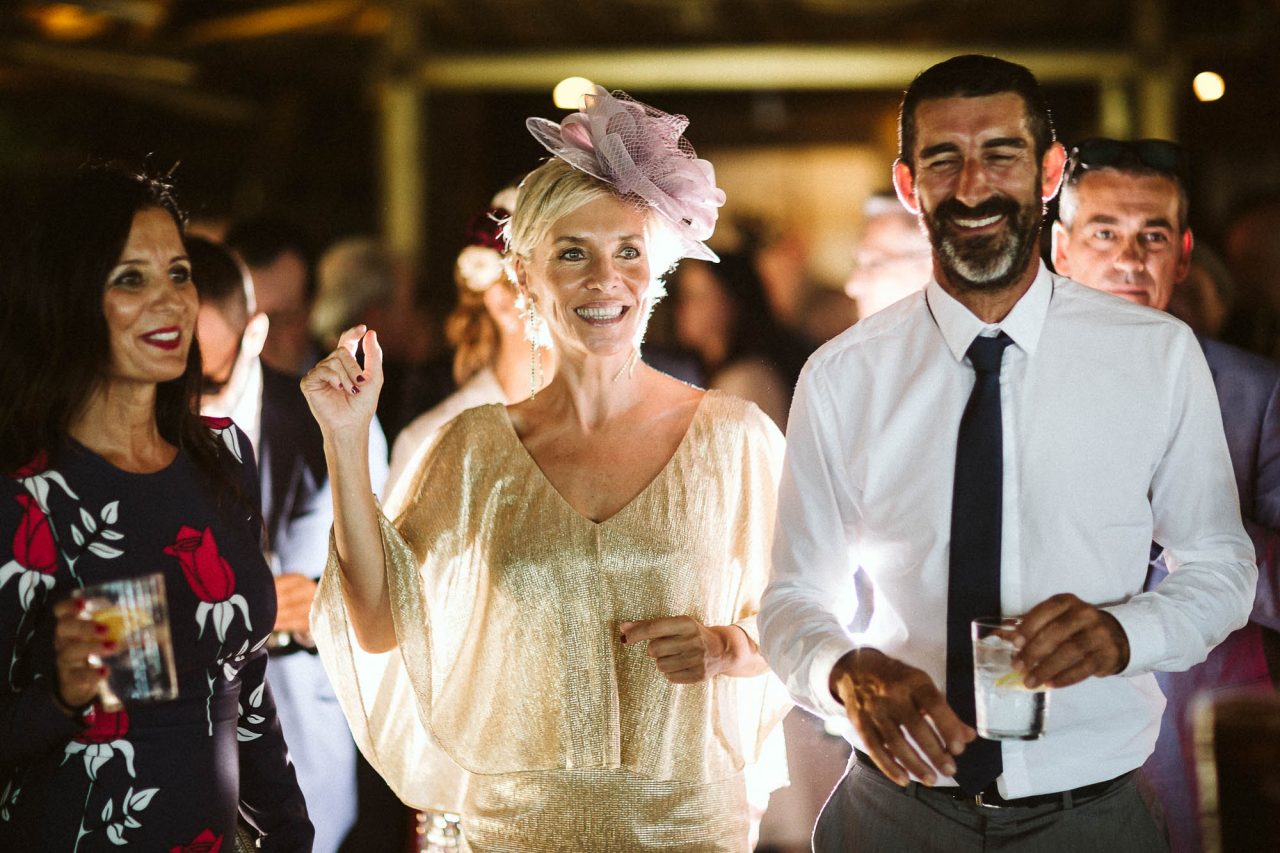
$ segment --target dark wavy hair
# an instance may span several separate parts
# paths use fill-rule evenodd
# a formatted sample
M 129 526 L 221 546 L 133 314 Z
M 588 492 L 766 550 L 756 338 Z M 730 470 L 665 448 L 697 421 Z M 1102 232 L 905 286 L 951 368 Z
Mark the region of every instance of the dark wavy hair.
M 182 234 L 186 220 L 167 177 L 113 163 L 89 165 L 51 195 L 36 213 L 31 228 L 4 277 L 0 313 L 0 435 L 0 472 L 14 472 L 45 451 L 51 468 L 57 465 L 71 426 L 104 375 L 111 353 L 102 295 L 109 275 L 124 250 L 136 212 L 155 207 L 168 212 Z M 193 340 L 183 375 L 157 386 L 155 418 L 162 438 L 189 454 L 203 474 L 220 493 L 237 489 L 219 463 L 219 445 L 198 417 L 202 370 L 199 348 Z

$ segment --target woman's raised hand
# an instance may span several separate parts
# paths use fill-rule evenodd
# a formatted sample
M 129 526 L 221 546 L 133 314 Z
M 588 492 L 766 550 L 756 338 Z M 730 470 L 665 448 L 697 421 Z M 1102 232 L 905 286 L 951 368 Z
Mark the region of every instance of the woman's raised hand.
M 301 378 L 300 387 L 316 420 L 325 434 L 335 434 L 367 429 L 374 416 L 383 381 L 382 351 L 374 331 L 361 324 L 344 331 L 335 349 Z M 362 343 L 364 351 L 364 368 L 356 361 L 355 352 Z

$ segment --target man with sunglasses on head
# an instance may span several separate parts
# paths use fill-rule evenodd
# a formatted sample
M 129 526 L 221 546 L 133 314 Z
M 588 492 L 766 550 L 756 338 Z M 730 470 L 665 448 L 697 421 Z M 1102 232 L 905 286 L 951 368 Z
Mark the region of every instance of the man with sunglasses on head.
M 1271 689 L 1278 670 L 1269 674 L 1268 662 L 1280 648 L 1280 460 L 1280 368 L 1263 358 L 1208 338 L 1199 339 L 1215 384 L 1245 526 L 1255 545 L 1260 576 L 1251 621 L 1217 646 L 1203 662 L 1184 672 L 1156 674 L 1167 700 L 1156 750 L 1143 769 L 1161 799 L 1175 852 L 1200 850 L 1190 702 L 1198 693 L 1233 688 Z M 1174 289 L 1188 274 L 1193 238 L 1188 223 L 1185 154 L 1175 143 L 1153 138 L 1134 142 L 1093 138 L 1073 148 L 1059 199 L 1059 220 L 1053 224 L 1053 262 L 1059 273 L 1139 305 L 1165 311 Z M 1146 588 L 1155 589 L 1169 574 L 1163 553 L 1152 560 Z M 1148 357 L 1159 360 L 1164 354 L 1153 350 Z
M 816 851 L 970 850 L 1047 851 L 1165 851 L 1164 835 L 1133 779 L 1154 746 L 1164 703 L 1152 672 L 1190 667 L 1247 618 L 1256 578 L 1252 545 L 1241 526 L 1227 450 L 1209 371 L 1189 329 L 1166 315 L 1129 305 L 1047 271 L 1037 252 L 1044 203 L 1055 194 L 1066 162 L 1039 85 L 1027 69 L 992 57 L 962 55 L 920 73 L 904 96 L 894 183 L 901 201 L 925 223 L 933 250 L 933 278 L 923 290 L 859 322 L 814 354 L 800 377 L 791 414 L 773 550 L 773 575 L 760 611 L 761 649 L 798 702 L 824 715 L 849 717 L 857 756 L 816 823 Z M 1023 688 L 1052 687 L 1042 738 L 989 741 L 976 733 L 971 619 L 1022 616 L 1013 636 Z M 1142 591 L 1152 540 L 1166 547 L 1177 570 L 1156 591 Z M 847 627 L 860 602 L 852 576 L 859 566 L 873 588 L 871 622 L 856 633 Z

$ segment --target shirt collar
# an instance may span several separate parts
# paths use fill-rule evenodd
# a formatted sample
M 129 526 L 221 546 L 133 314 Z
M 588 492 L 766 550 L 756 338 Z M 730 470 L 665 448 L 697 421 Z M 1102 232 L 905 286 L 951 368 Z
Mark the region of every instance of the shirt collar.
M 1043 327 L 1053 290 L 1052 277 L 1042 260 L 1030 287 L 1004 319 L 997 324 L 986 324 L 942 288 L 934 278 L 926 288 L 927 304 L 947 346 L 957 361 L 962 361 L 974 339 L 984 333 L 990 335 L 997 331 L 1004 331 L 1018 347 L 1030 355 L 1034 354 Z

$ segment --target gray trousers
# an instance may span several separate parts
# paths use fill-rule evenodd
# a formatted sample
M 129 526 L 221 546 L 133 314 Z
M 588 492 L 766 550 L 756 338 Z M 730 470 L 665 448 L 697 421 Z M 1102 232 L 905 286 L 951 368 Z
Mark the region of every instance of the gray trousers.
M 913 782 L 903 789 L 872 768 L 852 761 L 849 770 L 828 801 L 815 826 L 813 850 L 817 853 L 974 853 L 990 851 L 1033 853 L 1166 853 L 1168 847 L 1157 806 L 1154 814 L 1135 783 L 1135 774 L 1122 778 L 1101 793 L 1082 802 L 1024 807 L 991 808 L 956 799 Z

